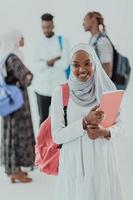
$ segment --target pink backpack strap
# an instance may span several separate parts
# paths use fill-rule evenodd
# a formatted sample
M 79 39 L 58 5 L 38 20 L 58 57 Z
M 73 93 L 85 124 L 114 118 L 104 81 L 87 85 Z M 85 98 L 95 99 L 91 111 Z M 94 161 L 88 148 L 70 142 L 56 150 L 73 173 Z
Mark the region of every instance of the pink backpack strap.
M 63 105 L 65 108 L 68 104 L 69 98 L 69 88 L 68 83 L 61 85 L 62 89 Z

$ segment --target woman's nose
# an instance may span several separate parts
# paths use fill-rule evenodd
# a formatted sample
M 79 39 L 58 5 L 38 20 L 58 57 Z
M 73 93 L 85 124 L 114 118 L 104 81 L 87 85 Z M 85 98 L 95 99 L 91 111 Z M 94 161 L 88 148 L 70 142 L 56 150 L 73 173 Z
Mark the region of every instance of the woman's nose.
M 80 73 L 85 73 L 86 71 L 87 70 L 82 67 L 80 67 L 79 70 Z

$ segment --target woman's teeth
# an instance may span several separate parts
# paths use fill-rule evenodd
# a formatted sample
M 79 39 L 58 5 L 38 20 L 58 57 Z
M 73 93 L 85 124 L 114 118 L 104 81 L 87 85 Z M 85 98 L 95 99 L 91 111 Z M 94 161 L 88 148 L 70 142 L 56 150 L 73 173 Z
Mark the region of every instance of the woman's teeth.
M 80 74 L 80 77 L 84 78 L 85 76 L 86 78 L 87 74 Z

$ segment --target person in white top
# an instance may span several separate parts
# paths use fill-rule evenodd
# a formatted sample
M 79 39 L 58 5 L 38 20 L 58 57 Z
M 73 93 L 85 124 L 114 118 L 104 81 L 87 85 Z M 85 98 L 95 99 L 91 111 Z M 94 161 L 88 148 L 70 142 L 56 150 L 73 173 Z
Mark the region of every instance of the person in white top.
M 122 122 L 120 114 L 114 125 L 108 128 L 104 128 L 99 125 L 104 116 L 102 111 L 99 109 L 99 105 L 102 94 L 107 91 L 115 91 L 116 87 L 104 71 L 98 58 L 93 48 L 85 43 L 79 44 L 74 47 L 71 54 L 71 73 L 68 82 L 70 92 L 69 97 L 69 102 L 67 108 L 67 125 L 65 128 L 65 124 L 63 107 L 61 91 L 61 87 L 57 87 L 52 97 L 51 112 L 51 117 L 52 133 L 53 139 L 56 144 L 62 144 L 62 148 L 60 149 L 59 168 L 59 173 L 57 179 L 57 184 L 55 196 L 55 200 L 122 200 L 121 190 L 115 152 L 114 141 L 117 136 L 122 133 Z
M 65 82 L 66 82 L 66 75 L 65 71 L 67 68 L 69 64 L 68 57 L 69 45 L 67 41 L 64 37 L 60 38 L 62 39 L 62 44 L 60 44 L 59 40 L 59 36 L 57 36 L 54 32 L 54 26 L 53 17 L 51 14 L 47 13 L 41 16 L 42 24 L 42 28 L 44 36 L 42 38 L 38 43 L 35 50 L 34 61 L 33 65 L 34 77 L 34 85 L 37 98 L 38 105 L 40 118 L 40 124 L 48 117 L 50 104 L 51 104 L 51 98 L 53 91 L 56 87 L 57 86 Z
M 83 26 L 85 31 L 88 32 L 88 31 L 90 32 L 92 37 L 91 36 L 89 44 L 94 47 L 98 56 L 105 71 L 110 78 L 112 77 L 113 65 L 113 49 L 112 45 L 107 37 L 104 21 L 104 19 L 100 12 L 93 11 L 86 14 L 84 19 Z

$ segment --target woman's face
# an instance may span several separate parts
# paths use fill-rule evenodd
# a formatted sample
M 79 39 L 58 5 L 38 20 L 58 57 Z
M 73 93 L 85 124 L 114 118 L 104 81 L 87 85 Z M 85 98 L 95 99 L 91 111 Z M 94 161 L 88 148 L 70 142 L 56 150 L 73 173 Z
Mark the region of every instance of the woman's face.
M 78 51 L 72 56 L 72 69 L 73 73 L 79 80 L 84 82 L 92 78 L 92 77 L 94 73 L 94 68 L 91 61 L 90 56 L 88 53 L 82 50 Z
M 24 46 L 24 37 L 21 37 L 19 41 L 19 46 L 22 47 Z

